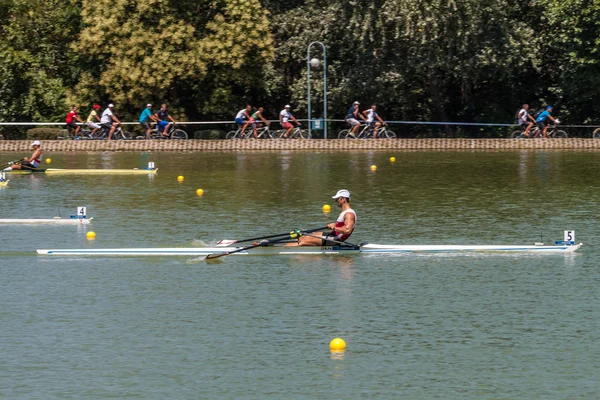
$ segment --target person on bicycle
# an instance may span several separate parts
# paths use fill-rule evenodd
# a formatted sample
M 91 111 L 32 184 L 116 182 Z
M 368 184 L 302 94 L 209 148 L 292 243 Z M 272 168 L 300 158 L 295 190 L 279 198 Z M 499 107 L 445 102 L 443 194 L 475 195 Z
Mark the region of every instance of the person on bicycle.
M 119 120 L 114 114 L 114 104 L 110 103 L 107 107 L 102 114 L 101 119 L 101 125 L 109 131 L 109 136 L 108 134 L 107 140 L 112 140 L 112 136 L 117 127 L 122 123 Z
M 145 132 L 146 139 L 151 139 L 150 131 L 151 131 L 150 121 L 157 122 L 158 118 L 152 114 L 152 104 L 148 103 L 145 109 L 141 113 L 139 118 L 139 122 Z
M 256 139 L 258 138 L 257 133 L 257 129 L 260 125 L 259 119 L 261 121 L 267 126 L 270 124 L 269 121 L 264 118 L 262 114 L 264 110 L 264 108 L 262 107 L 258 107 L 257 111 L 252 114 L 250 118 L 250 121 L 252 125 L 254 138 Z
M 77 115 L 77 111 L 78 107 L 74 105 L 73 104 L 71 111 L 67 114 L 66 119 L 66 123 L 67 127 L 74 129 L 74 135 L 76 139 L 79 139 L 79 132 L 81 128 L 82 127 L 75 122 L 76 121 L 83 123 L 83 122 L 79 116 Z
M 98 115 L 98 111 L 101 107 L 97 104 L 94 104 L 92 109 L 89 114 L 86 121 L 86 125 L 92 128 L 91 136 L 93 137 L 96 133 L 101 127 L 101 126 L 94 121 L 94 118 L 97 122 L 101 121 Z
M 177 122 L 169 115 L 166 104 L 162 103 L 159 111 L 155 115 L 157 124 L 157 128 L 161 134 L 162 138 L 169 138 L 169 131 L 172 125 Z
M 545 122 L 549 119 L 556 124 L 560 121 L 554 119 L 551 115 L 553 108 L 552 106 L 547 106 L 545 111 L 539 114 L 539 115 L 536 120 L 537 123 L 540 131 L 542 132 L 542 137 L 547 138 L 547 134 L 548 126 Z
M 355 137 L 357 136 L 358 131 L 360 123 L 359 118 L 362 122 L 364 120 L 363 116 L 359 113 L 359 107 L 360 103 L 356 100 L 349 109 L 345 120 L 351 127 L 349 134 Z
M 241 129 L 240 136 L 240 137 L 244 137 L 244 135 L 245 131 L 250 123 L 250 112 L 252 109 L 251 105 L 248 104 L 245 109 L 240 110 L 236 115 L 235 119 L 235 123 L 237 124 L 239 129 Z
M 383 125 L 385 125 L 385 123 L 381 118 L 376 111 L 376 105 L 372 105 L 371 108 L 364 111 L 362 113 L 366 118 L 367 123 L 373 131 L 373 138 L 376 138 L 378 129 Z
M 524 137 L 529 137 L 530 131 L 536 121 L 528 112 L 529 108 L 529 104 L 523 104 L 522 108 L 516 115 L 518 124 L 520 128 L 526 127 L 523 133 Z M 528 121 L 531 120 L 531 122 Z
M 41 149 L 41 145 L 40 141 L 35 140 L 31 145 L 34 150 L 31 157 L 24 157 L 23 160 L 18 163 L 16 163 L 3 170 L 6 171 L 14 170 L 31 169 L 37 168 L 40 166 L 43 153 Z
M 291 119 L 299 126 L 301 125 L 297 120 L 290 112 L 291 105 L 285 105 L 284 109 L 280 113 L 279 117 L 282 128 L 286 129 L 286 131 L 282 138 L 288 138 L 290 134 L 294 127 L 289 121 Z

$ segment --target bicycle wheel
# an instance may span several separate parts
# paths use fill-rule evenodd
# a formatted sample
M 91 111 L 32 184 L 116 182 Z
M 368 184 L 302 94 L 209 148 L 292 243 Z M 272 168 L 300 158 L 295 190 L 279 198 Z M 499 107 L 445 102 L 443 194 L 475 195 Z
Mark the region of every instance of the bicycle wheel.
M 231 131 L 226 134 L 226 139 L 232 139 L 236 138 L 236 135 L 237 131 Z
M 160 139 L 162 135 L 161 134 L 157 129 L 153 129 L 149 132 L 151 140 L 152 139 Z
M 299 137 L 303 139 L 310 139 L 312 138 L 312 134 L 308 132 L 308 130 L 299 129 L 298 132 Z
M 91 134 L 91 130 L 85 129 L 81 129 L 80 132 L 80 136 L 82 140 L 88 140 L 92 139 Z
M 346 139 L 346 138 L 348 134 L 348 129 L 344 129 L 339 132 L 337 137 L 339 138 L 337 139 Z
M 284 129 L 280 130 L 278 130 L 274 132 L 274 135 L 276 139 L 281 139 L 285 133 L 287 131 Z
M 180 129 L 175 129 L 171 134 L 171 139 L 178 140 L 183 140 L 188 139 L 188 136 L 186 132 Z
M 520 138 L 524 138 L 525 136 L 523 134 L 524 131 L 520 130 L 516 130 L 511 133 L 510 138 L 515 139 Z
M 568 138 L 568 136 L 566 132 L 561 130 L 558 130 L 554 131 L 552 136 L 555 138 Z
M 57 140 L 68 140 L 73 138 L 69 135 L 69 133 L 67 129 L 66 129 L 59 131 L 59 133 L 57 135 Z
M 596 139 L 599 138 L 600 138 L 600 128 L 598 128 L 594 130 L 593 133 L 592 137 Z
M 395 133 L 393 131 L 385 129 L 385 130 L 382 131 L 378 133 L 377 138 L 384 138 L 393 139 L 397 137 Z
M 132 138 L 132 134 L 128 131 L 121 131 L 121 135 L 122 139 L 127 140 L 131 140 Z

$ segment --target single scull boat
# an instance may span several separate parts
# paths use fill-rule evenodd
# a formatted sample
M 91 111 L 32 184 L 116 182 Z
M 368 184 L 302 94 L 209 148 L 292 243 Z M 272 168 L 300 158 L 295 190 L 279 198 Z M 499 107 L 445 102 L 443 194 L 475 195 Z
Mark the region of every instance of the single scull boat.
M 486 253 L 573 253 L 583 245 L 572 242 L 556 242 L 563 244 L 547 245 L 540 244 L 528 245 L 388 245 L 374 244 L 352 245 L 292 247 L 287 247 L 283 245 L 276 245 L 261 246 L 233 253 L 234 251 L 243 249 L 243 247 L 183 248 L 127 248 L 117 249 L 113 248 L 83 249 L 63 249 L 37 250 L 38 255 L 65 255 L 88 256 L 205 256 L 217 254 L 232 253 L 232 255 L 256 256 L 273 255 L 337 255 L 368 254 L 432 253 L 471 253 L 475 252 Z
M 50 219 L 36 219 L 32 218 L 26 219 L 0 219 L 0 224 L 7 225 L 34 224 L 36 225 L 41 224 L 68 225 L 72 225 L 89 224 L 93 219 L 93 217 L 87 218 L 67 218 L 55 217 Z
M 20 174 L 43 173 L 49 175 L 141 175 L 156 174 L 159 168 L 153 169 L 60 169 L 48 168 L 46 169 L 28 169 L 5 171 L 9 174 Z

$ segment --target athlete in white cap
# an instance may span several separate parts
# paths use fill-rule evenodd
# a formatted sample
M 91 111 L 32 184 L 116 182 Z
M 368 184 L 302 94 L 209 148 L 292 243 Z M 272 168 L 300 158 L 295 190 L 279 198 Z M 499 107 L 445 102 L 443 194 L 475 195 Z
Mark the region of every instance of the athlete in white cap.
M 322 232 L 318 232 L 308 235 L 300 236 L 297 243 L 288 243 L 287 246 L 327 246 L 338 245 L 348 239 L 354 230 L 357 219 L 356 213 L 350 206 L 350 191 L 343 189 L 337 192 L 332 198 L 335 199 L 338 206 L 342 210 L 338 218 L 335 222 L 328 224 L 328 228 L 332 231 L 326 235 Z
M 9 167 L 5 169 L 5 171 L 27 169 L 33 169 L 38 168 L 41 163 L 42 155 L 42 151 L 40 147 L 41 145 L 40 141 L 35 140 L 31 145 L 34 150 L 31 157 L 25 157 L 20 163 L 16 163 Z

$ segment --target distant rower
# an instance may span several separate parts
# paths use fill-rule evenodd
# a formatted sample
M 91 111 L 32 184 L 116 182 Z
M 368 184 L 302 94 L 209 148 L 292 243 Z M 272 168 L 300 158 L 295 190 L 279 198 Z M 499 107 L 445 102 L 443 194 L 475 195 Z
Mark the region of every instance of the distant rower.
M 328 224 L 328 228 L 333 230 L 325 236 L 323 232 L 316 232 L 313 234 L 299 237 L 298 243 L 288 243 L 289 246 L 329 246 L 339 244 L 334 242 L 343 242 L 348 239 L 353 232 L 357 218 L 355 211 L 350 206 L 350 191 L 343 189 L 337 192 L 332 198 L 336 200 L 337 204 L 342 210 L 336 222 Z
M 38 168 L 41 163 L 42 155 L 42 151 L 40 147 L 41 145 L 40 141 L 35 140 L 31 145 L 34 150 L 31 157 L 24 157 L 23 161 L 17 164 L 13 164 L 12 166 L 5 169 L 5 171 L 27 169 L 33 169 Z

